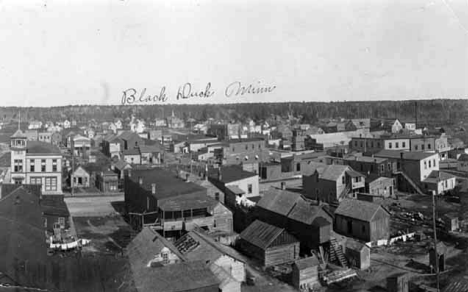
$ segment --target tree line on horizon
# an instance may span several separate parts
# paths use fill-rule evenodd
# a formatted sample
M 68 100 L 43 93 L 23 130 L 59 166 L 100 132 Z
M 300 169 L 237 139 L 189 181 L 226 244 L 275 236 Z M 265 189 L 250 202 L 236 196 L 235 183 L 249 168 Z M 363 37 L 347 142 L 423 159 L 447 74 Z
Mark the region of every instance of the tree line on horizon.
M 285 118 L 291 116 L 299 118 L 299 122 L 313 124 L 325 119 L 335 119 L 339 118 L 350 119 L 365 118 L 388 119 L 397 118 L 404 121 L 415 121 L 417 112 L 417 119 L 419 123 L 431 124 L 436 122 L 445 124 L 454 122 L 464 118 L 468 112 L 468 100 L 448 100 L 438 99 L 440 100 L 398 101 L 355 101 L 333 102 L 301 102 L 279 103 L 250 103 L 228 104 L 204 104 L 194 105 L 190 104 L 172 105 L 76 105 L 45 108 L 33 107 L 24 108 L 18 107 L 6 107 L 0 108 L 0 120 L 6 121 L 11 120 L 18 120 L 21 111 L 21 121 L 30 121 L 34 120 L 49 121 L 75 120 L 79 122 L 86 122 L 91 120 L 102 121 L 111 121 L 115 119 L 125 119 L 133 116 L 148 122 L 157 119 L 166 118 L 172 114 L 186 121 L 191 118 L 197 121 L 205 121 L 211 118 L 218 120 L 224 120 L 236 122 L 251 119 L 257 122 L 269 120 L 275 117 Z

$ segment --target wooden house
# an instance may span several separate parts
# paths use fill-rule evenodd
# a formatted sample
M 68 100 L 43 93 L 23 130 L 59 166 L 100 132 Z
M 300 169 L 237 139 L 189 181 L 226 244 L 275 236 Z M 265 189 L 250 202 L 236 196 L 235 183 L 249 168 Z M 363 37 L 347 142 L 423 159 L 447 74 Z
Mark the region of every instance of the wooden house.
M 312 256 L 307 258 L 296 260 L 292 266 L 292 282 L 293 286 L 301 290 L 308 291 L 309 288 L 312 288 L 320 285 L 319 278 L 319 262 L 316 256 Z
M 118 176 L 115 172 L 109 171 L 105 171 L 98 173 L 96 176 L 96 187 L 102 192 L 118 192 L 119 190 L 119 183 Z
M 346 199 L 341 202 L 334 214 L 334 231 L 345 236 L 350 237 L 367 242 L 374 242 L 381 239 L 388 239 L 390 235 L 390 215 L 389 211 L 380 205 L 364 201 L 350 199 Z
M 355 267 L 359 269 L 364 270 L 370 267 L 370 248 L 366 245 L 360 242 L 356 241 L 352 239 L 347 239 L 345 246 L 345 254 L 351 266 Z
M 241 233 L 239 243 L 240 247 L 245 253 L 258 260 L 266 267 L 278 265 L 295 261 L 299 256 L 299 241 L 293 236 L 288 233 L 285 229 L 274 226 L 258 220 L 256 220 Z
M 439 272 L 443 272 L 445 270 L 446 262 L 446 256 L 447 248 L 445 244 L 443 242 L 439 242 L 436 246 L 437 248 L 437 252 L 439 268 Z M 437 266 L 436 261 L 437 261 L 436 256 L 436 252 L 433 246 L 432 246 L 429 251 L 429 263 L 431 267 L 435 267 Z
M 81 187 L 86 188 L 90 187 L 90 179 L 91 177 L 89 172 L 83 167 L 79 165 L 78 164 L 70 173 L 70 185 L 73 185 L 73 187 Z
M 398 273 L 387 277 L 387 291 L 390 292 L 408 292 L 409 290 L 409 285 L 408 278 L 407 274 L 403 273 Z
M 455 231 L 459 229 L 459 219 L 457 214 L 452 212 L 453 213 L 448 213 L 443 216 L 442 219 L 444 222 L 446 231 Z
M 44 221 L 44 225 L 47 231 L 52 232 L 54 231 L 54 228 L 58 227 L 61 229 L 70 229 L 70 214 L 67 206 L 64 200 L 64 195 L 43 195 L 40 203 Z
M 277 227 L 284 228 L 301 242 L 301 249 L 306 250 L 316 248 L 321 245 L 330 241 L 330 236 L 332 229 L 332 224 L 333 220 L 330 214 L 321 207 L 310 203 L 298 193 L 270 188 L 264 195 L 257 204 L 255 212 L 256 217 L 264 222 L 277 226 Z

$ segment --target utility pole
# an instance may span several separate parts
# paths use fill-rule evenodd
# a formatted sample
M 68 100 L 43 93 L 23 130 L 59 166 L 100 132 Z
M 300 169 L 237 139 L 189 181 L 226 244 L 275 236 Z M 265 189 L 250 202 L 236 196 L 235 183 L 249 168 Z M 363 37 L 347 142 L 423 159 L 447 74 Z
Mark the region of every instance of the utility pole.
M 73 176 L 74 170 L 74 146 L 72 142 L 72 168 L 71 175 L 72 173 L 70 181 L 71 183 L 71 196 L 75 195 L 74 194 L 74 174 Z
M 432 195 L 433 215 L 433 220 L 434 240 L 434 244 L 435 262 L 436 282 L 437 292 L 441 291 L 440 290 L 439 285 L 439 256 L 437 250 L 437 237 L 436 218 L 436 208 L 435 195 L 435 191 L 433 191 Z

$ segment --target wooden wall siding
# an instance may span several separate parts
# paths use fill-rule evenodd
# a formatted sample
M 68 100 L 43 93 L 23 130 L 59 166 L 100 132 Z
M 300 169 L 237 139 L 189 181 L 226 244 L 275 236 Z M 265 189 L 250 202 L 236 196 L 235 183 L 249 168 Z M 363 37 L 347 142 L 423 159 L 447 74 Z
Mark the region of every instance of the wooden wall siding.
M 388 239 L 390 235 L 390 217 L 383 214 L 379 220 L 374 220 L 370 223 L 346 217 L 339 215 L 335 216 L 334 229 L 337 233 L 347 236 L 362 240 L 366 242 L 376 241 L 382 239 Z M 348 222 L 351 221 L 351 226 L 352 230 L 349 230 Z
M 224 255 L 215 261 L 214 264 L 225 269 L 228 273 L 229 271 L 231 275 L 235 280 L 241 282 L 245 281 L 246 278 L 245 265 L 244 263 L 226 255 Z
M 287 224 L 287 217 L 263 208 L 257 207 L 255 210 L 256 217 L 260 220 L 266 223 L 282 228 L 286 228 Z
M 296 267 L 298 266 L 293 265 L 292 274 L 292 283 L 294 287 L 299 288 L 303 286 L 307 286 L 308 285 L 313 286 L 319 283 L 319 277 L 318 266 L 311 267 L 304 269 L 300 270 Z
M 371 241 L 370 226 L 368 222 L 361 221 L 339 215 L 336 215 L 335 218 L 334 231 L 340 234 L 351 237 L 359 239 L 367 242 Z M 348 222 L 351 222 L 351 231 L 349 228 Z
M 363 248 L 361 251 L 356 250 L 347 248 L 345 252 L 349 262 L 351 263 L 351 265 L 362 270 L 364 270 L 370 267 L 370 249 Z
M 260 248 L 254 245 L 253 245 L 241 238 L 239 241 L 239 245 L 241 250 L 243 251 L 248 255 L 257 260 L 263 264 L 264 263 L 265 255 L 265 251 Z
M 264 266 L 268 267 L 282 264 L 291 262 L 299 258 L 299 244 L 297 241 L 296 243 L 278 246 L 273 247 L 269 248 L 265 251 L 264 262 Z

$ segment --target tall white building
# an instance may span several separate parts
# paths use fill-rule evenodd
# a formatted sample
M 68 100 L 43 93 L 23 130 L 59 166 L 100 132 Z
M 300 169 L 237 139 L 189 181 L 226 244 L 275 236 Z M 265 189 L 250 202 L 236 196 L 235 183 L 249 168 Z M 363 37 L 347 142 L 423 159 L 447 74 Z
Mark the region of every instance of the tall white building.
M 10 146 L 11 152 L 11 182 L 17 184 L 38 184 L 42 185 L 42 194 L 62 194 L 62 155 L 59 149 L 55 146 L 51 144 L 37 141 L 28 141 L 26 136 L 21 130 L 17 130 L 11 138 Z

